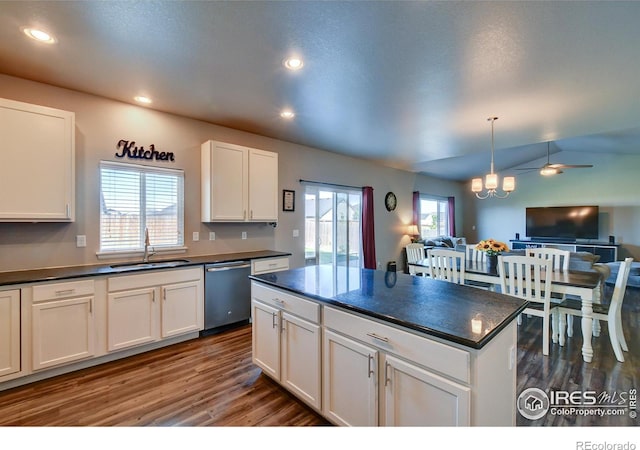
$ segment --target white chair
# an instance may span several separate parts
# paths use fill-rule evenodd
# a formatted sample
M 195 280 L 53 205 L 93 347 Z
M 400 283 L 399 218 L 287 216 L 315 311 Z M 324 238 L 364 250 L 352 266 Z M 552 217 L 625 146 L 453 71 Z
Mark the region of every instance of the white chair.
M 552 271 L 568 272 L 569 268 L 570 250 L 563 250 L 555 248 L 529 248 L 525 250 L 527 256 L 533 256 L 545 259 L 550 259 L 552 262 Z
M 633 258 L 626 258 L 621 264 L 616 280 L 610 303 L 606 304 L 593 304 L 593 316 L 594 320 L 602 320 L 608 322 L 608 330 L 612 348 L 618 361 L 624 363 L 624 357 L 622 351 L 628 351 L 628 347 L 623 332 L 621 318 L 621 310 Z M 567 299 L 557 307 L 560 314 L 560 345 L 564 345 L 564 315 L 573 316 L 582 316 L 581 307 L 581 301 L 572 299 Z
M 570 254 L 570 250 L 564 250 L 548 247 L 543 248 L 530 248 L 526 249 L 526 255 L 551 260 L 552 262 L 552 270 L 559 272 L 568 272 L 569 268 Z M 554 343 L 558 341 L 558 335 L 559 321 L 558 312 L 554 311 L 552 315 L 552 339 Z M 564 294 L 551 293 L 551 302 L 554 304 L 561 304 L 566 298 Z M 571 331 L 573 328 L 573 320 L 571 316 L 568 317 L 568 326 Z
M 450 249 L 439 249 L 434 248 L 427 251 L 427 256 L 429 260 L 429 266 L 431 278 L 458 284 L 465 284 L 465 253 Z
M 475 248 L 477 244 L 465 244 L 465 250 L 466 258 L 467 262 L 472 262 L 473 264 L 477 264 L 486 263 L 487 255 L 485 251 L 478 250 Z M 494 290 L 493 284 L 476 281 L 468 281 L 464 284 L 474 287 L 486 290 Z
M 551 274 L 552 262 L 541 258 L 528 256 L 504 256 L 498 255 L 498 272 L 500 279 L 502 293 L 527 300 L 529 304 L 522 313 L 535 316 L 542 317 L 543 355 L 549 355 L 549 342 L 551 310 Z
M 467 261 L 472 261 L 477 263 L 481 263 L 486 261 L 486 252 L 482 251 L 476 249 L 476 244 L 466 244 L 466 257 Z
M 415 267 L 411 265 L 411 264 L 419 261 L 425 259 L 425 254 L 424 245 L 420 243 L 412 243 L 405 247 L 406 251 L 408 268 L 411 275 L 416 275 Z

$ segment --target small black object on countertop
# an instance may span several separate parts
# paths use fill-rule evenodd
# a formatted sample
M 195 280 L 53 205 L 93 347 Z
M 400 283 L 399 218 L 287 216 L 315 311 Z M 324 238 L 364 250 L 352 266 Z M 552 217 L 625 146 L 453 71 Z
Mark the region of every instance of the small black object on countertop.
M 410 329 L 476 349 L 481 348 L 511 322 L 526 307 L 527 302 L 521 299 L 493 292 L 424 277 L 419 277 L 398 273 L 393 283 L 389 283 L 386 271 L 366 269 L 352 269 L 327 265 L 319 265 L 259 275 L 251 275 L 251 279 L 325 303 L 343 308 Z
M 18 284 L 97 276 L 104 275 L 112 275 L 165 268 L 171 268 L 192 266 L 217 263 L 290 256 L 292 253 L 267 250 L 258 251 L 194 256 L 189 256 L 177 259 L 173 258 L 169 259 L 153 258 L 148 265 L 133 265 L 111 264 L 71 266 L 0 272 L 0 286 Z M 166 265 L 157 265 L 167 260 L 176 262 Z

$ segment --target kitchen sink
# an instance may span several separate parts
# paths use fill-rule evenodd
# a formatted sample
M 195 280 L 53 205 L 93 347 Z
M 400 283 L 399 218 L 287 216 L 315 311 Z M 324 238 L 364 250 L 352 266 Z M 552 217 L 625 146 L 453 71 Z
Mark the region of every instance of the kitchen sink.
M 189 263 L 190 261 L 186 259 L 176 259 L 172 260 L 162 260 L 146 262 L 134 262 L 122 263 L 110 265 L 111 268 L 154 268 L 171 267 L 180 265 L 185 263 Z

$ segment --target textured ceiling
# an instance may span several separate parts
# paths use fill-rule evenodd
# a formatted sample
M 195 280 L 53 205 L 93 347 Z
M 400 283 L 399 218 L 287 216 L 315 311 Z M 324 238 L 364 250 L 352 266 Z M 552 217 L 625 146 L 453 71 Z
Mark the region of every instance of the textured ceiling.
M 154 99 L 153 108 L 304 145 L 379 161 L 390 166 L 461 180 L 486 173 L 489 167 L 491 132 L 487 117 L 498 116 L 495 126 L 496 170 L 503 170 L 546 157 L 546 141 L 552 141 L 552 161 L 573 164 L 588 162 L 590 152 L 640 153 L 640 2 L 468 1 L 348 1 L 344 2 L 278 1 L 0 1 L 0 72 L 132 103 L 134 95 L 145 94 Z M 58 44 L 44 45 L 26 39 L 20 28 L 39 25 L 57 36 Z M 290 54 L 299 54 L 306 63 L 300 72 L 288 72 L 281 63 Z M 278 116 L 284 106 L 295 110 L 295 120 L 285 121 Z M 573 160 L 561 160 L 567 150 Z

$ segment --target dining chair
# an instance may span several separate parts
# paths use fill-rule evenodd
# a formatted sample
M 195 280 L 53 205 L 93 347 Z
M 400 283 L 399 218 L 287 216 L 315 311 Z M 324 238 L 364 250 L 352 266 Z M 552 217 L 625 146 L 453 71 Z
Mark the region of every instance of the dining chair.
M 465 285 L 465 261 L 466 257 L 465 253 L 451 249 L 445 249 L 436 248 L 427 250 L 427 256 L 429 260 L 429 269 L 431 278 L 458 284 Z
M 609 304 L 593 304 L 593 316 L 594 320 L 602 320 L 608 322 L 608 331 L 610 340 L 616 359 L 620 362 L 624 362 L 624 357 L 622 351 L 628 351 L 628 347 L 623 332 L 621 318 L 621 310 L 633 258 L 628 257 L 620 263 L 620 268 L 615 283 L 613 292 Z M 560 337 L 559 344 L 564 346 L 564 331 L 565 323 L 564 318 L 565 314 L 569 316 L 577 316 L 582 317 L 582 308 L 581 301 L 573 299 L 567 299 L 556 307 L 560 313 L 559 327 Z
M 472 263 L 477 264 L 485 263 L 487 259 L 486 252 L 476 249 L 476 244 L 466 244 L 465 249 L 466 258 L 467 262 L 471 261 Z M 486 290 L 494 290 L 494 285 L 487 283 L 476 281 L 468 281 L 464 284 L 474 287 Z
M 568 272 L 569 268 L 570 254 L 570 250 L 562 250 L 557 248 L 547 247 L 543 247 L 541 248 L 527 248 L 525 254 L 528 256 L 532 256 L 545 259 L 548 259 L 552 261 L 552 270 L 558 272 Z M 552 339 L 554 343 L 558 341 L 559 319 L 559 313 L 556 309 L 552 314 L 552 328 L 553 332 Z M 566 298 L 565 294 L 553 293 L 551 295 L 551 300 L 552 304 L 561 304 Z M 573 319 L 570 315 L 567 319 L 569 328 L 573 330 Z
M 551 270 L 552 264 L 551 260 L 530 256 L 508 256 L 498 255 L 498 273 L 500 280 L 502 293 L 527 300 L 530 304 L 523 310 L 523 314 L 542 317 L 543 355 L 549 355 L 549 342 L 551 311 Z
M 415 268 L 411 264 L 419 261 L 425 259 L 425 254 L 424 245 L 420 243 L 413 243 L 409 244 L 405 247 L 406 251 L 408 268 L 409 268 L 409 275 L 422 275 L 421 273 L 417 274 Z
M 545 259 L 550 259 L 552 262 L 552 270 L 554 271 L 567 272 L 569 269 L 570 251 L 546 247 L 544 248 L 530 248 L 526 249 L 526 255 L 538 257 Z
M 466 244 L 466 257 L 467 261 L 471 261 L 480 263 L 486 261 L 486 252 L 482 251 L 476 249 L 476 244 Z

